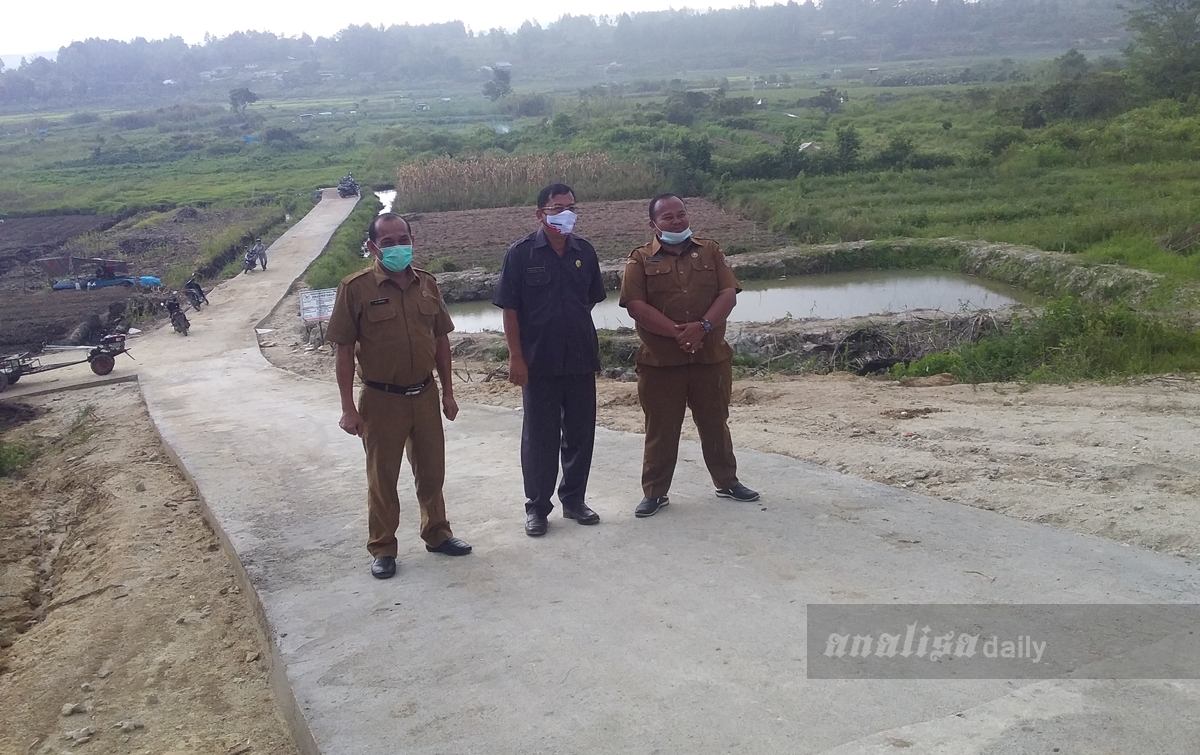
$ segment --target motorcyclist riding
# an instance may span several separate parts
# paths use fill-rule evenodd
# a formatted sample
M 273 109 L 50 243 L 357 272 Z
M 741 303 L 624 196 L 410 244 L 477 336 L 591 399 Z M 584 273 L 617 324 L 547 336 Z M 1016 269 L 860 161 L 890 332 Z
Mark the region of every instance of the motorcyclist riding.
M 194 274 L 184 285 L 184 292 L 192 306 L 195 310 L 199 311 L 202 303 L 206 304 L 209 303 L 202 287 L 196 282 Z

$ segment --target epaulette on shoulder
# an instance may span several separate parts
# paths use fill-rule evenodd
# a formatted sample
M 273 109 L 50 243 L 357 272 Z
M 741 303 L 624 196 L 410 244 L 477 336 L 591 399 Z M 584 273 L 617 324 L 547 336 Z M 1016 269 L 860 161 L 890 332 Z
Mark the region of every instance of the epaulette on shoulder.
M 373 268 L 369 267 L 350 274 L 343 278 L 341 282 L 344 285 L 349 283 L 358 278 L 371 272 Z
M 644 244 L 634 249 L 629 253 L 628 257 L 632 259 L 636 255 L 641 251 L 648 248 L 652 242 Z

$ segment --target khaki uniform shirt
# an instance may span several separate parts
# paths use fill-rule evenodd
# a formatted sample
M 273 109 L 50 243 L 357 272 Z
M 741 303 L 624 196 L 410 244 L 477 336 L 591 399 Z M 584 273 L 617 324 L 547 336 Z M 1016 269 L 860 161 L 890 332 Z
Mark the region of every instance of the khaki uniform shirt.
M 419 384 L 432 374 L 435 367 L 436 340 L 454 329 L 433 275 L 425 271 L 413 268 L 416 277 L 403 288 L 390 277 L 377 259 L 371 267 L 346 277 L 339 285 L 333 310 L 326 332 L 326 340 L 340 344 L 355 343 L 359 378 L 365 380 L 407 386 Z
M 620 306 L 627 307 L 630 301 L 644 301 L 678 324 L 701 321 L 720 291 L 729 288 L 740 289 L 732 269 L 715 241 L 692 237 L 684 246 L 682 253 L 677 254 L 662 245 L 658 239 L 631 252 L 627 261 L 621 287 Z M 659 367 L 717 363 L 731 358 L 733 352 L 725 340 L 725 324 L 721 323 L 704 337 L 702 349 L 693 354 L 683 352 L 674 338 L 651 333 L 638 323 L 637 330 L 642 342 L 636 356 L 636 363 Z

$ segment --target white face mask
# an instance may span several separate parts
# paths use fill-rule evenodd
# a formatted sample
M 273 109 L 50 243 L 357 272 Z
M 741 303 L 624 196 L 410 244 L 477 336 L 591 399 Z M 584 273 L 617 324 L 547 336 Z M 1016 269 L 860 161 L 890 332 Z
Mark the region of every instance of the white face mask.
M 578 217 L 577 214 L 569 210 L 564 210 L 554 215 L 545 215 L 545 223 L 553 228 L 563 235 L 567 235 L 571 233 Z

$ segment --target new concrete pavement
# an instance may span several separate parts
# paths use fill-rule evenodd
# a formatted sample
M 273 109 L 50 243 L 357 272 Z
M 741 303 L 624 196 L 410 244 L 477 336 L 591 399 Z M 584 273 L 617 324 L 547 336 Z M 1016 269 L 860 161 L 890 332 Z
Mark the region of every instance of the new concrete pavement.
M 336 386 L 274 369 L 259 353 L 253 328 L 284 295 L 354 204 L 326 191 L 326 199 L 270 249 L 271 270 L 237 277 L 214 290 L 186 340 L 164 328 L 135 342 L 141 388 L 163 439 L 191 476 L 257 592 L 274 641 L 283 703 L 304 748 L 323 753 L 948 753 L 1195 753 L 1200 751 L 1200 685 L 1191 681 L 807 680 L 805 606 L 811 603 L 1122 603 L 1195 602 L 1200 593 L 1200 571 L 1182 560 L 911 494 L 778 456 L 739 450 L 740 476 L 764 495 L 752 505 L 714 498 L 696 445 L 684 443 L 670 506 L 653 518 L 638 520 L 641 436 L 600 430 L 588 498 L 603 523 L 587 528 L 554 516 L 547 537 L 535 540 L 523 535 L 518 412 L 471 405 L 447 429 L 447 506 L 456 533 L 476 546 L 472 556 L 452 558 L 424 552 L 408 467 L 401 471 L 402 517 L 398 576 L 381 582 L 368 575 L 362 447 L 339 429 Z

